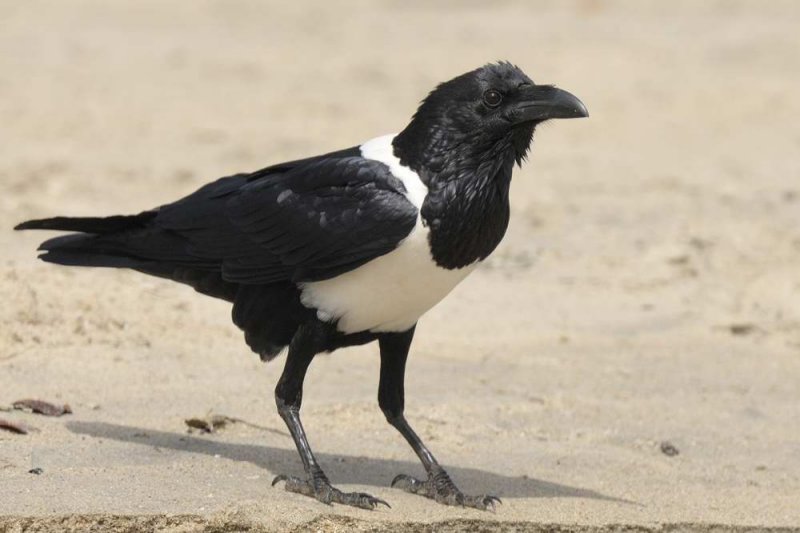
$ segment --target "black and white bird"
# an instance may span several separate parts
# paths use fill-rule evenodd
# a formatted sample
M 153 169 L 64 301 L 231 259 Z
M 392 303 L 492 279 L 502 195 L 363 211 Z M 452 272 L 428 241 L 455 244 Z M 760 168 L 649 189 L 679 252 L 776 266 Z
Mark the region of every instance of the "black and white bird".
M 204 294 L 231 302 L 233 322 L 244 331 L 246 343 L 267 362 L 289 347 L 284 369 L 275 389 L 276 407 L 289 429 L 302 460 L 307 478 L 279 475 L 272 484 L 284 480 L 286 489 L 318 499 L 370 509 L 385 502 L 367 494 L 342 492 L 331 485 L 309 446 L 299 415 L 305 373 L 315 354 L 378 340 L 380 352 L 379 404 L 389 423 L 402 434 L 419 457 L 428 475 L 424 481 L 400 474 L 391 485 L 447 504 L 492 509 L 497 498 L 490 495 L 468 496 L 460 491 L 404 418 L 404 370 L 417 321 L 492 253 L 503 237 L 509 221 L 509 187 L 513 168 L 526 158 L 536 126 L 549 119 L 587 117 L 586 107 L 574 95 L 549 85 L 538 85 L 511 63 L 488 64 L 439 85 L 424 99 L 408 125 L 400 133 L 378 137 L 355 147 L 218 179 L 176 202 L 133 215 L 101 217 L 58 217 L 24 222 L 15 229 L 67 230 L 74 233 L 46 240 L 40 247 L 42 260 L 63 265 L 126 268 L 188 284 Z

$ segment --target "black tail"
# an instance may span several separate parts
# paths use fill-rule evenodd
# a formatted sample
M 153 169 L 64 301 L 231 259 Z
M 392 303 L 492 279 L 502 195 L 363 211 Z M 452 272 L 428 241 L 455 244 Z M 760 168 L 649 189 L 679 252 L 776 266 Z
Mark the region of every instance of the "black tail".
M 39 256 L 43 261 L 65 265 L 138 268 L 143 267 L 143 261 L 120 253 L 108 246 L 103 246 L 103 237 L 143 229 L 155 215 L 156 211 L 148 211 L 135 215 L 120 215 L 105 217 L 57 217 L 27 221 L 15 226 L 15 230 L 39 229 L 81 232 L 49 239 L 39 246 L 39 250 L 46 252 Z
M 158 212 L 153 210 L 134 215 L 119 215 L 107 217 L 59 217 L 27 221 L 16 226 L 15 230 L 38 229 L 68 231 L 75 232 L 47 239 L 39 245 L 40 259 L 46 262 L 69 266 L 127 268 L 187 284 L 204 294 L 230 301 L 234 301 L 237 286 L 223 280 L 218 266 L 200 261 L 188 265 L 180 253 L 185 244 L 174 235 L 153 226 L 152 221 Z
M 13 229 L 20 230 L 36 229 L 51 230 L 72 231 L 96 234 L 105 234 L 145 227 L 143 226 L 156 215 L 156 211 L 147 211 L 136 215 L 120 215 L 105 217 L 57 217 L 27 221 L 18 225 Z
M 101 217 L 58 217 L 28 221 L 15 226 L 16 230 L 38 229 L 68 231 L 73 233 L 48 239 L 39 246 L 41 260 L 59 265 L 120 268 L 129 268 L 151 275 L 176 281 L 190 286 L 201 293 L 234 303 L 233 320 L 245 333 L 248 345 L 266 361 L 274 358 L 290 342 L 300 323 L 308 320 L 314 314 L 300 304 L 300 293 L 294 284 L 282 282 L 265 285 L 240 285 L 223 278 L 221 259 L 199 257 L 186 253 L 187 243 L 185 238 L 154 223 L 157 211 L 147 211 L 137 215 Z

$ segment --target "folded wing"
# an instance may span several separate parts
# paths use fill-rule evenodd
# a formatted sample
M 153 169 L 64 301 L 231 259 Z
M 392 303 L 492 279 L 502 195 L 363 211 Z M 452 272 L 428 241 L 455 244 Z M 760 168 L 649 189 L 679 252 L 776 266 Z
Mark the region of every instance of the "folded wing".
M 87 232 L 59 237 L 42 243 L 43 260 L 59 263 L 134 268 L 160 275 L 168 274 L 170 269 L 218 273 L 223 281 L 240 284 L 267 284 L 283 281 L 300 282 L 327 279 L 357 267 L 394 249 L 410 232 L 416 222 L 417 210 L 406 198 L 403 184 L 381 163 L 354 155 L 352 150 L 274 166 L 251 174 L 241 174 L 220 179 L 174 203 L 134 216 L 80 219 L 61 217 L 25 223 L 18 228 L 62 229 Z

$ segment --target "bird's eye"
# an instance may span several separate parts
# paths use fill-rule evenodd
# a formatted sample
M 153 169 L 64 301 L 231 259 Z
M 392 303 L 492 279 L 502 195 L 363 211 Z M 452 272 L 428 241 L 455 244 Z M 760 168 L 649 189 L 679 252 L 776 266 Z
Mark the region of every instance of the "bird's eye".
M 499 106 L 502 101 L 502 94 L 498 91 L 494 89 L 489 89 L 484 93 L 483 97 L 483 101 L 488 107 L 493 108 Z

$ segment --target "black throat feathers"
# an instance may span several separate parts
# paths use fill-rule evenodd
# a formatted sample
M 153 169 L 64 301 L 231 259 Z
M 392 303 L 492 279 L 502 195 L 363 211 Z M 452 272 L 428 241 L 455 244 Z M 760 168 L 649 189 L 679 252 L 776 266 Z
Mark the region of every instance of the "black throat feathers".
M 532 140 L 534 124 L 522 125 L 494 138 L 477 133 L 472 139 L 445 131 L 419 135 L 413 123 L 396 137 L 393 143 L 395 154 L 403 164 L 416 172 L 429 190 L 421 209 L 422 221 L 430 228 L 429 241 L 433 258 L 439 266 L 449 269 L 461 268 L 484 259 L 493 252 L 504 236 L 509 222 L 509 188 L 514 164 L 522 161 Z

